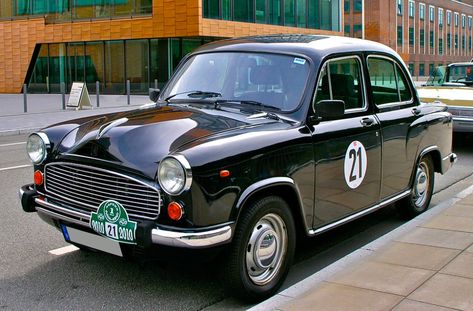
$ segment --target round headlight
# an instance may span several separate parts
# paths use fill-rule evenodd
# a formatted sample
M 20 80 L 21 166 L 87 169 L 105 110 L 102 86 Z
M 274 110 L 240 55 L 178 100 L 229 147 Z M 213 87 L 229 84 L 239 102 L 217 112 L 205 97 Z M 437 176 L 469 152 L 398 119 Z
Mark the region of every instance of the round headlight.
M 171 195 L 178 195 L 184 191 L 189 189 L 192 181 L 190 166 L 186 159 L 181 155 L 178 156 L 168 157 L 162 160 L 158 168 L 158 180 L 161 187 L 165 192 Z
M 35 164 L 39 164 L 45 160 L 47 156 L 47 149 L 49 145 L 49 140 L 46 135 L 47 134 L 41 133 L 34 133 L 29 136 L 27 141 L 26 150 L 27 148 L 27 153 L 31 161 Z

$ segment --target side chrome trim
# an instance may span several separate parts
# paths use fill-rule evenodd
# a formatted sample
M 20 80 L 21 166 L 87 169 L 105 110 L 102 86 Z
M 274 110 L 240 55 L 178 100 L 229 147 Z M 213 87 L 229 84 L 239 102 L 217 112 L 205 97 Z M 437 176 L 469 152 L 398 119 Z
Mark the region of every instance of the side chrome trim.
M 257 190 L 261 190 L 263 188 L 274 185 L 281 184 L 289 184 L 293 186 L 295 189 L 295 184 L 294 180 L 288 177 L 273 177 L 271 178 L 265 179 L 252 184 L 243 191 L 238 200 L 236 206 L 237 209 L 239 209 L 250 195 L 252 193 Z
M 158 228 L 152 229 L 151 234 L 152 242 L 155 244 L 165 245 L 183 248 L 202 248 L 224 243 L 230 240 L 232 235 L 232 228 L 228 225 L 221 228 L 202 232 L 188 233 L 162 230 Z
M 309 235 L 316 235 L 324 232 L 344 224 L 358 218 L 375 211 L 381 208 L 393 203 L 398 200 L 408 196 L 412 192 L 409 190 L 407 190 L 370 208 L 363 210 L 359 212 L 346 217 L 337 221 L 316 229 L 309 230 Z
M 210 247 L 230 241 L 232 236 L 232 230 L 230 225 L 223 226 L 225 227 L 199 232 L 184 232 L 164 230 L 157 227 L 152 229 L 151 234 L 151 239 L 154 244 L 166 245 L 175 247 L 186 248 L 201 248 Z M 50 203 L 40 198 L 35 198 L 35 202 L 40 206 L 36 206 L 36 211 L 49 217 L 74 223 L 85 227 L 89 226 L 90 215 L 63 208 L 55 204 Z M 80 218 L 80 219 L 73 218 L 75 217 Z

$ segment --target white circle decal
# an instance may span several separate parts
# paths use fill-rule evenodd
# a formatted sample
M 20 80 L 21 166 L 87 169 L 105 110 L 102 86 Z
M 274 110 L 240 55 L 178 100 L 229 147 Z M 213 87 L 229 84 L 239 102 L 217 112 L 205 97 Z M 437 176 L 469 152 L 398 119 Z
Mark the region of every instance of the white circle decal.
M 344 173 L 346 182 L 348 186 L 352 189 L 357 188 L 362 182 L 365 176 L 367 167 L 367 156 L 366 151 L 362 143 L 358 141 L 353 141 L 348 147 L 345 155 L 344 166 Z

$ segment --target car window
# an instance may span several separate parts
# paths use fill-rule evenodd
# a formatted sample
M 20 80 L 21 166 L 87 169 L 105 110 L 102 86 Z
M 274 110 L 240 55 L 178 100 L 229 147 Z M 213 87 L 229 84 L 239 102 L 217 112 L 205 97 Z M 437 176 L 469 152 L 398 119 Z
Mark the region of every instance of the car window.
M 349 112 L 353 109 L 360 109 L 364 108 L 364 99 L 360 66 L 360 60 L 356 57 L 349 57 L 347 58 L 336 59 L 326 62 L 321 71 L 319 80 L 317 86 L 316 95 L 314 100 L 314 104 L 322 100 L 343 100 L 345 104 L 345 109 Z
M 377 106 L 387 104 L 409 101 L 413 98 L 406 78 L 399 67 L 392 60 L 384 58 L 370 56 L 368 59 L 368 68 L 370 79 L 371 88 L 373 93 L 373 98 L 374 102 Z

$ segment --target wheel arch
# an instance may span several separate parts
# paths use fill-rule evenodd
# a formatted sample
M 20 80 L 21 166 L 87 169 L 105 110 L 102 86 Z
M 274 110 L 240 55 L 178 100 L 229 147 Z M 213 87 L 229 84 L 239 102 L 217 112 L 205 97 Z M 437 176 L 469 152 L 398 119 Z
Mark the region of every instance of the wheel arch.
M 258 200 L 267 196 L 277 196 L 283 199 L 288 205 L 291 212 L 292 213 L 297 234 L 303 233 L 305 235 L 307 234 L 309 227 L 305 220 L 304 211 L 300 194 L 295 183 L 291 178 L 285 177 L 276 177 L 260 181 L 257 182 L 249 186 L 242 194 L 238 200 L 236 205 L 237 213 L 237 222 L 245 208 Z

